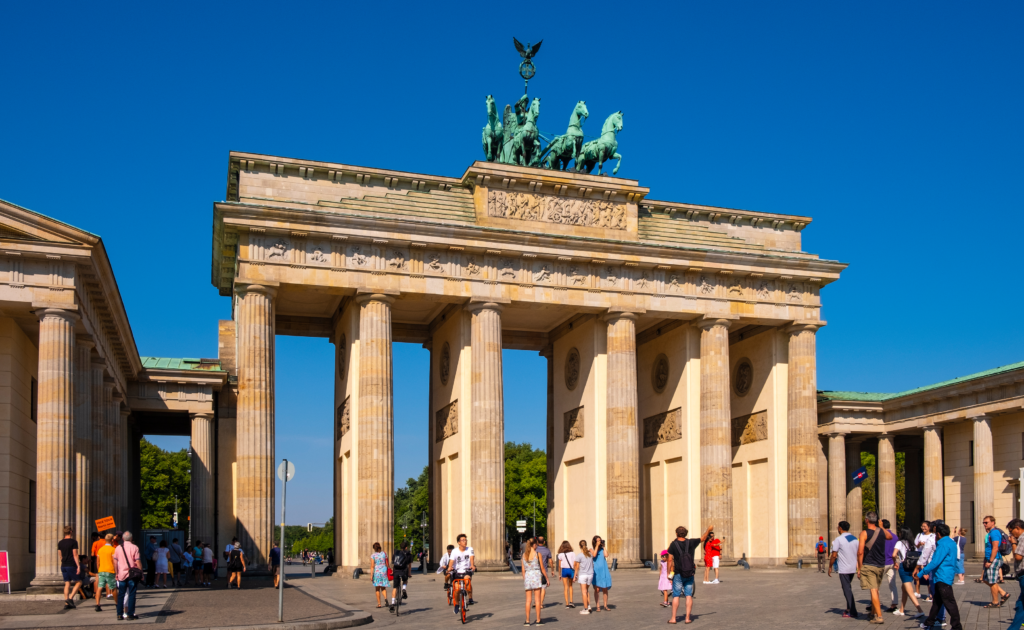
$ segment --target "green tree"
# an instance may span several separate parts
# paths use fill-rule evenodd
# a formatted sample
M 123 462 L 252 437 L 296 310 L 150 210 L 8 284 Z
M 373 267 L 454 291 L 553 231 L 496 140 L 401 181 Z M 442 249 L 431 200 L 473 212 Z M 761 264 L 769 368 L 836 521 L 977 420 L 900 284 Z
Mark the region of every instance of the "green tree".
M 861 452 L 861 465 L 867 468 L 868 476 L 862 484 L 862 505 L 863 513 L 870 511 L 877 511 L 877 464 L 875 454 L 868 452 Z M 897 522 L 892 525 L 898 530 L 904 527 L 906 510 L 905 459 L 905 453 L 899 452 L 895 453 L 896 464 L 896 510 Z
M 515 521 L 522 517 L 528 521 L 527 533 L 533 534 L 534 514 L 536 514 L 536 532 L 541 535 L 546 532 L 547 498 L 546 454 L 543 450 L 535 449 L 528 443 L 505 442 L 505 512 L 507 536 L 509 540 L 517 540 L 519 535 L 515 527 Z
M 394 499 L 394 541 L 397 549 L 403 540 L 409 540 L 411 552 L 415 555 L 423 548 L 424 538 L 424 532 L 421 526 L 424 516 L 429 510 L 429 468 L 425 467 L 417 479 L 409 478 L 404 487 L 396 489 Z M 393 550 L 386 550 L 390 556 Z
M 147 529 L 171 529 L 176 496 L 179 516 L 179 526 L 183 529 L 187 527 L 190 499 L 190 459 L 186 450 L 168 452 L 154 445 L 143 437 L 140 448 L 141 472 L 140 470 L 142 528 Z
M 286 549 L 293 555 L 300 553 L 303 549 L 324 553 L 334 548 L 334 528 L 333 517 L 322 527 L 314 527 L 311 533 L 306 527 L 298 526 L 286 526 L 286 536 L 299 536 L 296 538 L 285 538 Z M 279 537 L 279 525 L 275 530 Z

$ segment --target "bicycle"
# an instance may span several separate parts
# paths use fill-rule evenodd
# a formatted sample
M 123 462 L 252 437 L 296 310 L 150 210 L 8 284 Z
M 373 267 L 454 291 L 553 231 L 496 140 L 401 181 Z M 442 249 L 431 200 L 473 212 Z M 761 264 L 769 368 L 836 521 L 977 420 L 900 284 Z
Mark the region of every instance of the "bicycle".
M 468 604 L 468 597 L 466 589 L 466 577 L 457 577 L 452 579 L 451 588 L 449 591 L 449 606 L 455 598 L 461 616 L 461 620 L 464 625 L 467 621 L 466 615 Z M 457 584 L 459 590 L 455 593 Z

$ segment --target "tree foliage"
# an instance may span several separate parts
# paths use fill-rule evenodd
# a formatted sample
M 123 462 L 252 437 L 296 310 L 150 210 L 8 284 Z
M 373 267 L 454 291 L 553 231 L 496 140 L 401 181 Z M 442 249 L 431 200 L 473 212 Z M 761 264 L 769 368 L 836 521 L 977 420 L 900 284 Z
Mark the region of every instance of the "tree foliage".
M 507 536 L 510 541 L 518 540 L 519 535 L 515 526 L 516 520 L 522 518 L 528 521 L 527 533 L 533 534 L 534 514 L 536 514 L 536 530 L 539 535 L 546 533 L 547 499 L 546 453 L 542 450 L 535 449 L 528 443 L 505 442 L 505 515 Z
M 877 464 L 875 454 L 870 452 L 861 452 L 861 465 L 867 469 L 868 477 L 861 483 L 862 493 L 862 508 L 864 514 L 870 511 L 877 511 Z M 906 509 L 905 466 L 905 454 L 898 451 L 895 455 L 896 461 L 896 501 L 897 523 L 891 525 L 898 530 L 904 526 Z
M 429 511 L 429 467 L 425 467 L 417 479 L 409 478 L 405 487 L 399 488 L 395 491 L 394 504 L 395 521 L 394 526 L 394 540 L 397 547 L 404 540 L 409 540 L 413 554 L 417 554 L 423 547 L 424 539 L 424 532 L 421 526 L 424 517 Z M 390 556 L 393 551 L 387 550 Z
M 324 553 L 334 548 L 334 526 L 332 516 L 323 527 L 313 527 L 312 533 L 308 531 L 307 527 L 301 526 L 286 526 L 286 554 L 296 555 L 305 550 L 309 550 Z M 276 526 L 274 531 L 278 541 L 280 534 L 280 527 Z
M 176 496 L 179 516 L 179 528 L 183 529 L 187 528 L 190 500 L 190 459 L 185 449 L 175 452 L 168 452 L 156 446 L 143 438 L 140 447 L 141 472 L 140 470 L 142 528 L 147 529 L 167 529 L 172 527 Z

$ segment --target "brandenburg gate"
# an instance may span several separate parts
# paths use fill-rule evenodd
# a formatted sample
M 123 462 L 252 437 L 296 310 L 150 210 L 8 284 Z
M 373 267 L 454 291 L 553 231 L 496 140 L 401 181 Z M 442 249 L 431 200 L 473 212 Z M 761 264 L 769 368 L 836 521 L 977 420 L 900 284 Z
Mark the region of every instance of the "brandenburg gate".
M 394 395 L 392 343 L 415 342 L 430 350 L 429 399 L 430 542 L 438 550 L 467 532 L 481 568 L 504 567 L 504 396 L 547 396 L 548 538 L 574 542 L 600 533 L 620 568 L 640 566 L 668 543 L 680 523 L 695 531 L 711 523 L 725 542 L 724 555 L 770 565 L 812 557 L 814 544 L 827 530 L 824 453 L 817 433 L 815 333 L 821 326 L 819 289 L 838 278 L 845 265 L 801 251 L 801 233 L 811 219 L 655 200 L 636 180 L 477 161 L 456 178 L 232 151 L 229 160 L 227 201 L 214 204 L 213 283 L 233 301 L 233 322 L 222 323 L 221 345 L 237 347 L 237 399 L 225 404 L 235 404 L 235 513 L 240 539 L 257 564 L 264 564 L 272 543 L 275 490 L 275 335 L 328 337 L 335 347 L 334 508 L 338 565 L 367 568 L 373 542 L 393 548 Z M 502 349 L 535 350 L 547 359 L 547 391 L 503 390 Z

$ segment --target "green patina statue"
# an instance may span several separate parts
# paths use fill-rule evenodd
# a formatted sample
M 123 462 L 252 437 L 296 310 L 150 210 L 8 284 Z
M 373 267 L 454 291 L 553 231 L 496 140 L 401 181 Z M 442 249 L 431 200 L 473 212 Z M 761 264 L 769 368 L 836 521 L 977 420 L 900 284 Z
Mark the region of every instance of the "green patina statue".
M 619 110 L 608 117 L 602 127 L 601 135 L 599 139 L 585 143 L 577 156 L 575 168 L 577 172 L 585 171 L 590 174 L 596 162 L 599 170 L 598 175 L 602 174 L 604 162 L 610 159 L 617 159 L 618 163 L 612 172 L 614 176 L 621 166 L 622 157 L 617 151 L 617 145 L 616 134 L 623 129 L 623 114 Z
M 534 98 L 527 109 L 528 98 L 524 95 L 515 105 L 515 111 L 513 115 L 511 106 L 505 106 L 504 140 L 498 161 L 502 163 L 530 166 L 540 166 L 541 148 L 537 122 L 540 112 L 540 98 Z
M 488 123 L 483 129 L 482 141 L 483 143 L 483 148 L 487 161 L 492 162 L 498 159 L 501 152 L 504 139 L 502 123 L 498 119 L 497 109 L 492 95 L 488 95 L 486 99 L 486 104 L 488 116 Z
M 504 114 L 503 139 L 499 156 L 497 161 L 501 163 L 515 164 L 519 163 L 513 160 L 513 142 L 516 132 L 525 122 L 526 112 L 529 105 L 529 99 L 525 93 L 514 105 L 506 105 L 504 109 Z
M 584 101 L 579 101 L 576 105 L 570 119 L 566 134 L 556 136 L 542 153 L 541 158 L 546 168 L 558 170 L 567 170 L 571 161 L 577 158 L 583 143 L 582 123 L 590 116 Z

